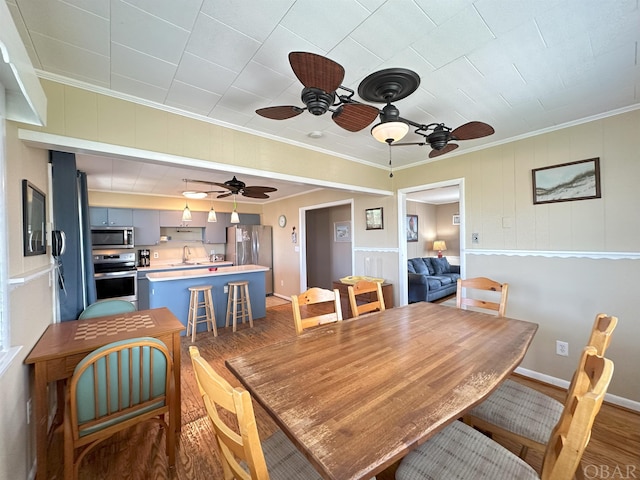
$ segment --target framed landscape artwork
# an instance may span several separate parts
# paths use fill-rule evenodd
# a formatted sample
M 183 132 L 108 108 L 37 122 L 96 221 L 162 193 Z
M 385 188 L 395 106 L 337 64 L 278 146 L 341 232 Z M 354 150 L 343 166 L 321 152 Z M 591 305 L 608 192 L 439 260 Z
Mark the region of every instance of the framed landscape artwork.
M 377 208 L 365 209 L 366 215 L 366 230 L 372 230 L 383 229 L 383 210 L 382 206 Z
M 532 170 L 533 198 L 533 204 L 540 204 L 589 199 L 601 198 L 599 157 L 590 159 L 556 165 Z

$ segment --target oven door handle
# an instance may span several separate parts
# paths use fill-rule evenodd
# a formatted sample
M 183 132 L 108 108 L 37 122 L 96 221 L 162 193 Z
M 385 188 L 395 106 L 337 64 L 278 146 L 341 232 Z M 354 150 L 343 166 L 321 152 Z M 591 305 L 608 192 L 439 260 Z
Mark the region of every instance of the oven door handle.
M 137 277 L 137 271 L 133 270 L 135 271 L 119 272 L 112 272 L 96 273 L 94 274 L 94 278 L 98 278 L 127 277 Z

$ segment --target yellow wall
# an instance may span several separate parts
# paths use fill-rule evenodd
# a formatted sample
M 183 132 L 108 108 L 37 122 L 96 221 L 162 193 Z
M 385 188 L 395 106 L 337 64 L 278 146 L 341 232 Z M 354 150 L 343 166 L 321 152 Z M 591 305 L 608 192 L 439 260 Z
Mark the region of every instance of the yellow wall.
M 609 393 L 640 402 L 640 380 L 636 365 L 640 364 L 640 351 L 637 347 L 640 331 L 636 304 L 633 300 L 640 276 L 640 216 L 636 213 L 640 202 L 640 109 L 630 112 L 464 155 L 452 157 L 411 169 L 397 170 L 394 176 L 398 189 L 459 178 L 465 178 L 465 203 L 466 251 L 462 252 L 466 266 L 466 277 L 486 276 L 510 283 L 507 316 L 538 322 L 539 329 L 522 366 L 543 375 L 566 380 L 570 379 L 597 313 L 605 312 L 620 318 L 608 355 L 617 365 Z M 594 157 L 600 157 L 602 199 L 587 200 L 533 206 L 531 169 Z M 566 358 L 555 355 L 555 340 L 569 341 L 570 355 Z M 471 235 L 479 232 L 480 241 L 477 245 L 471 243 Z

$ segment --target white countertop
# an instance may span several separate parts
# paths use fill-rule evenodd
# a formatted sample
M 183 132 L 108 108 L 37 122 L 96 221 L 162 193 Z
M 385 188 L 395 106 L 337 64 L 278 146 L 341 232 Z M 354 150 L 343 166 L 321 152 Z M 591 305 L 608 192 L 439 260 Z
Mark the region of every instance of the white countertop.
M 204 268 L 184 269 L 160 272 L 153 272 L 147 273 L 146 277 L 152 282 L 161 281 L 178 280 L 188 278 L 192 278 L 227 275 L 242 273 L 250 273 L 268 271 L 268 267 L 257 265 L 240 265 L 238 266 L 228 266 Z
M 137 271 L 145 273 L 148 273 L 167 270 L 197 268 L 217 267 L 228 266 L 232 266 L 234 262 L 228 261 L 217 261 L 213 262 L 205 261 L 197 261 L 199 262 L 187 263 L 183 263 L 177 262 L 161 264 L 154 264 L 148 267 L 137 267 Z

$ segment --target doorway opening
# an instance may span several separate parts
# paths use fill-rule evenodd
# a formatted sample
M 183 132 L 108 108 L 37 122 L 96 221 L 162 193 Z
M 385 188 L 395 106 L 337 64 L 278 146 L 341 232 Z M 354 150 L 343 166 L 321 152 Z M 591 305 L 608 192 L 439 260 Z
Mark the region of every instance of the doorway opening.
M 459 224 L 459 260 L 461 276 L 464 276 L 465 270 L 465 219 L 464 178 L 458 178 L 445 181 L 421 185 L 398 190 L 398 197 L 399 267 L 398 276 L 400 305 L 406 305 L 408 301 L 408 289 L 407 266 L 409 247 L 406 234 L 406 223 L 407 216 L 414 209 L 408 205 L 408 202 L 415 201 L 424 193 L 444 192 L 448 195 L 457 189 L 459 208 L 456 220 Z M 419 215 L 418 222 L 419 235 L 418 242 L 424 249 L 433 251 L 433 235 L 428 233 L 428 228 L 421 229 Z M 457 201 L 450 198 L 450 203 Z M 450 221 L 453 225 L 453 217 Z
M 313 286 L 330 289 L 333 281 L 342 276 L 351 275 L 354 270 L 354 256 L 353 252 L 354 238 L 354 232 L 352 226 L 354 203 L 352 199 L 303 207 L 299 208 L 300 242 L 300 293 Z M 336 224 L 341 227 L 346 223 L 349 225 L 350 241 L 336 241 Z

